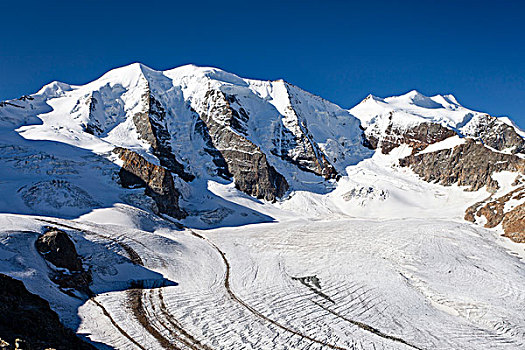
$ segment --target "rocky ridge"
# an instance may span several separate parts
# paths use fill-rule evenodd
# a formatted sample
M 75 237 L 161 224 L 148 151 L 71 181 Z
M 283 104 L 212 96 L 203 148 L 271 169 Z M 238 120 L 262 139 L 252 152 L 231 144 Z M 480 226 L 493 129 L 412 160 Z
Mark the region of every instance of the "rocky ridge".
M 183 165 L 176 158 L 170 145 L 170 134 L 166 125 L 166 112 L 162 105 L 154 96 L 148 88 L 146 93 L 140 98 L 145 105 L 145 111 L 136 113 L 133 117 L 133 121 L 137 131 L 141 139 L 145 140 L 150 144 L 152 152 L 159 160 L 161 165 L 173 173 L 180 177 L 185 181 L 191 181 L 196 177 L 186 172 Z
M 482 114 L 472 118 L 461 131 L 465 136 L 473 138 L 480 141 L 486 146 L 498 151 L 507 151 L 512 154 L 525 154 L 525 139 L 518 134 L 515 128 L 494 117 L 487 114 Z
M 495 192 L 499 187 L 498 182 L 493 179 L 492 175 L 497 172 L 507 171 L 519 173 L 525 173 L 525 160 L 515 155 L 493 152 L 486 148 L 483 144 L 472 139 L 467 139 L 465 143 L 459 145 L 451 149 L 444 149 L 433 152 L 413 154 L 400 160 L 400 166 L 409 167 L 420 176 L 424 180 L 428 182 L 436 182 L 446 186 L 457 184 L 460 186 L 468 186 L 468 190 L 472 191 L 476 191 L 484 187 L 490 192 Z
M 388 154 L 395 148 L 404 144 L 408 145 L 412 148 L 414 153 L 425 149 L 428 145 L 439 142 L 457 134 L 454 131 L 439 124 L 425 122 L 407 129 L 401 128 L 390 122 L 384 132 L 380 132 L 367 129 L 367 140 L 372 149 L 379 149 L 384 154 Z M 376 135 L 381 134 L 381 136 Z
M 282 82 L 289 100 L 289 103 L 284 110 L 282 122 L 284 127 L 279 130 L 279 134 L 274 143 L 274 147 L 271 151 L 274 155 L 297 166 L 300 170 L 311 172 L 326 179 L 333 179 L 338 176 L 338 172 L 330 162 L 327 156 L 316 142 L 308 129 L 307 119 L 300 114 L 298 106 L 301 102 L 300 97 L 294 94 L 294 87 L 283 81 Z
M 249 119 L 248 113 L 241 107 L 237 110 L 231 105 L 237 102 L 234 96 L 226 95 L 219 91 L 210 90 L 206 93 L 202 108 L 208 113 L 202 113 L 201 117 L 209 133 L 213 145 L 218 151 L 226 162 L 228 173 L 232 174 L 237 188 L 257 198 L 261 198 L 272 201 L 281 196 L 288 190 L 289 186 L 284 176 L 277 172 L 274 167 L 269 164 L 266 155 L 260 148 L 246 138 L 247 130 L 246 124 Z
M 486 200 L 476 203 L 467 209 L 465 215 L 465 219 L 474 223 L 478 222 L 488 228 L 493 228 L 501 224 L 502 228 L 505 233 L 504 235 L 516 242 L 521 243 L 525 243 L 525 203 L 515 204 L 522 202 L 525 197 L 525 186 L 522 185 L 502 196 L 495 198 L 491 195 Z

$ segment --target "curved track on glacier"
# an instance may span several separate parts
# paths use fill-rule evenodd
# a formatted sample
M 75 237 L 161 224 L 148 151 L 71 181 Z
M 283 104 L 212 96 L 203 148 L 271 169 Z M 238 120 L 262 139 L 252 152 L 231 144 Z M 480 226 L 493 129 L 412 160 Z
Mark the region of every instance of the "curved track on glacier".
M 127 291 L 127 304 L 137 322 L 155 339 L 163 349 L 175 349 L 212 350 L 207 345 L 203 344 L 190 335 L 169 312 L 163 300 L 162 288 L 148 289 L 133 288 Z M 324 347 L 340 350 L 350 350 L 350 349 L 321 341 L 277 322 L 259 312 L 236 295 L 230 287 L 230 264 L 224 252 L 217 247 L 213 242 L 189 229 L 190 233 L 206 242 L 220 255 L 225 266 L 224 286 L 229 297 L 244 308 L 257 317 L 293 335 Z M 126 243 L 120 240 L 88 230 L 52 220 L 38 219 L 43 222 L 95 236 L 112 241 L 123 249 L 134 264 L 144 266 L 144 262 L 138 253 Z M 93 296 L 90 300 L 99 307 L 119 333 L 140 349 L 146 349 L 134 339 L 124 330 L 99 301 Z M 128 237 L 126 239 L 134 240 Z
M 155 289 L 149 289 L 133 288 L 127 291 L 127 303 L 134 317 L 149 334 L 164 348 L 170 350 L 176 350 L 188 348 L 194 350 L 212 350 L 208 346 L 204 345 L 187 332 L 167 310 L 162 297 L 161 287 L 155 299 L 153 295 Z M 59 226 L 112 241 L 117 244 L 125 251 L 132 262 L 137 265 L 144 266 L 144 262 L 138 253 L 127 244 L 117 239 L 88 230 L 46 219 L 37 219 L 38 220 L 50 224 Z M 101 309 L 103 314 L 108 318 L 110 322 L 119 332 L 123 336 L 140 349 L 147 350 L 128 334 L 115 320 L 101 303 L 94 296 L 89 299 Z M 154 313 L 149 313 L 144 303 L 144 299 L 149 300 L 148 305 Z M 156 326 L 150 319 L 153 317 L 162 328 Z M 163 335 L 162 330 L 169 332 L 170 338 Z M 160 311 L 164 319 L 160 318 L 156 311 Z M 128 239 L 140 244 L 141 243 L 128 237 Z M 154 306 L 158 304 L 158 310 Z
M 206 241 L 219 253 L 225 265 L 226 271 L 225 270 L 224 286 L 230 298 L 242 306 L 257 317 L 285 331 L 293 334 L 317 344 L 333 349 L 342 349 L 347 350 L 347 348 L 324 342 L 295 330 L 275 321 L 256 310 L 244 301 L 233 292 L 230 286 L 231 267 L 225 253 L 215 244 L 206 238 L 189 229 L 190 232 L 195 236 Z M 363 330 L 385 339 L 402 344 L 411 348 L 419 350 L 423 350 L 422 349 L 411 344 L 400 338 L 388 335 L 375 328 L 361 322 L 349 319 L 331 310 L 312 300 L 313 303 L 329 313 Z
M 332 316 L 332 320 L 338 319 L 342 328 L 348 330 L 347 336 L 349 341 L 360 338 L 357 333 L 353 335 L 354 331 L 365 332 L 370 335 L 364 343 L 339 343 L 338 337 L 326 337 L 310 328 L 304 329 L 298 324 L 280 318 L 281 313 L 268 313 L 259 302 L 261 295 L 245 296 L 234 291 L 237 272 L 234 256 L 226 256 L 228 250 L 204 235 L 187 228 L 187 232 L 202 241 L 202 247 L 211 254 L 214 274 L 221 294 L 232 302 L 224 310 L 232 306 L 244 312 L 252 321 L 257 319 L 259 324 L 287 344 L 292 337 L 307 348 L 346 349 L 356 349 L 366 345 L 371 349 L 382 345 L 388 348 L 394 346 L 421 350 L 431 348 L 427 343 L 414 345 L 402 338 L 385 333 L 371 325 L 375 323 L 372 319 L 362 322 L 358 316 L 370 310 L 375 314 L 381 314 L 374 301 L 378 297 L 375 293 L 369 294 L 358 283 L 349 285 L 356 288 L 346 294 L 353 295 L 340 304 L 338 297 L 341 286 L 334 289 L 332 284 L 328 284 L 328 289 L 322 288 L 328 299 L 311 290 L 306 295 L 302 295 L 301 300 L 312 305 L 309 314 Z M 119 310 L 113 307 L 102 298 L 92 297 L 91 301 L 102 310 L 103 316 L 109 320 L 117 333 L 131 347 L 144 350 L 154 343 L 156 348 L 171 349 L 209 350 L 223 347 L 224 336 L 216 338 L 214 332 L 206 331 L 202 334 L 197 330 L 189 332 L 196 324 L 187 323 L 185 314 L 173 309 L 177 290 L 164 287 L 154 288 L 143 288 L 135 286 L 117 297 L 125 307 Z M 43 222 L 97 237 L 115 243 L 119 248 L 120 254 L 124 253 L 134 264 L 142 266 L 149 265 L 148 261 L 153 260 L 165 266 L 174 264 L 168 256 L 156 255 L 150 247 L 131 235 L 122 236 L 116 231 L 97 233 L 94 227 L 67 222 L 42 219 L 37 219 Z M 349 303 L 365 311 L 346 313 Z M 251 338 L 254 333 L 241 331 L 240 337 Z M 123 317 L 133 322 L 131 328 L 123 322 Z M 309 317 L 304 319 L 305 324 L 315 321 Z M 252 345 L 264 338 L 252 338 Z M 137 328 L 146 338 L 138 337 Z M 297 306 L 290 305 L 292 311 L 297 310 Z M 329 303 L 332 298 L 339 306 Z M 232 340 L 230 345 L 240 343 Z M 295 317 L 303 318 L 294 312 Z M 383 306 L 386 301 L 381 299 Z M 427 331 L 426 335 L 432 337 Z
M 164 302 L 161 288 L 148 289 L 134 288 L 127 291 L 127 304 L 136 320 L 158 343 L 164 349 L 212 350 L 209 346 L 201 343 L 185 330 L 170 312 Z M 282 324 L 274 320 L 258 311 L 234 293 L 230 286 L 231 274 L 231 266 L 224 252 L 214 243 L 190 229 L 188 229 L 191 234 L 203 240 L 213 248 L 220 256 L 225 266 L 224 287 L 229 297 L 238 304 L 258 318 L 290 334 L 327 348 L 339 350 L 349 350 L 354 349 L 331 344 L 320 340 Z M 123 249 L 134 264 L 144 266 L 144 262 L 138 253 L 126 243 L 120 240 L 88 230 L 50 220 L 38 219 L 44 222 L 96 236 L 114 242 Z M 318 303 L 311 301 L 325 311 L 334 315 L 359 328 L 382 338 L 402 344 L 415 349 L 422 350 L 408 343 L 402 339 L 385 334 L 376 329 L 361 322 L 348 319 L 340 315 Z M 146 349 L 129 335 L 112 317 L 102 304 L 93 298 L 90 299 L 98 306 L 113 325 L 121 334 L 141 350 Z M 142 243 L 126 237 L 130 240 L 142 245 Z

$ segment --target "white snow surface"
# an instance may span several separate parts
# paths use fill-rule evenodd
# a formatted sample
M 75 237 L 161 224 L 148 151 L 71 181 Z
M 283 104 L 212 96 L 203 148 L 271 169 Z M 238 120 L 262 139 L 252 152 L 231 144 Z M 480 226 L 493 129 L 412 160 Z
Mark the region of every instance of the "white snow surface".
M 191 334 L 192 347 L 264 349 L 340 348 L 383 349 L 517 349 L 524 346 L 524 285 L 523 261 L 501 245 L 499 237 L 492 232 L 457 220 L 425 219 L 359 219 L 327 217 L 325 221 L 296 218 L 282 219 L 278 222 L 200 231 L 177 230 L 162 222 L 149 221 L 149 227 L 138 225 L 133 217 L 143 215 L 130 208 L 116 207 L 110 211 L 74 221 L 52 219 L 57 222 L 98 234 L 88 234 L 66 228 L 94 275 L 96 298 L 82 302 L 61 292 L 48 278 L 50 268 L 32 247 L 44 224 L 35 217 L 2 214 L 0 271 L 22 280 L 30 291 L 46 298 L 65 324 L 73 328 L 95 344 L 107 344 L 120 349 L 138 349 L 121 331 L 146 348 L 160 348 L 158 335 L 152 335 L 132 313 L 126 283 L 141 280 L 146 283 L 140 294 L 147 321 L 172 348 L 181 347 Z M 125 251 L 107 237 L 125 243 L 137 252 L 144 262 L 144 267 L 130 264 Z M 300 280 L 310 276 L 318 278 L 320 288 Z M 130 224 L 117 219 L 115 224 L 108 223 L 115 217 L 129 216 Z
M 442 141 L 434 143 L 428 146 L 423 150 L 417 153 L 420 154 L 430 153 L 446 149 L 452 149 L 457 146 L 463 144 L 466 140 L 465 138 L 461 138 L 461 137 L 457 135 L 448 138 Z
M 111 71 L 91 83 L 79 87 L 53 81 L 28 99 L 14 100 L 0 108 L 0 272 L 21 280 L 30 291 L 46 298 L 65 324 L 102 349 L 159 349 L 164 348 L 201 349 L 515 349 L 525 348 L 525 249 L 501 237 L 498 230 L 489 230 L 463 221 L 465 208 L 490 196 L 486 189 L 465 193 L 464 188 L 427 183 L 397 162 L 413 150 L 404 144 L 385 155 L 368 151 L 360 145 L 360 124 L 382 123 L 391 112 L 402 127 L 430 120 L 457 129 L 478 114 L 461 106 L 452 95 L 426 97 L 416 92 L 385 99 L 371 96 L 349 111 L 283 81 L 260 81 L 245 79 L 218 69 L 189 65 L 161 72 L 137 63 Z M 193 137 L 194 118 L 209 87 L 237 96 L 250 115 L 250 139 L 264 151 L 278 171 L 292 180 L 292 189 L 285 198 L 274 203 L 257 200 L 237 190 L 232 182 L 213 176 L 211 158 L 202 152 L 203 142 Z M 145 109 L 141 99 L 147 88 L 168 108 L 171 144 L 178 157 L 197 177 L 192 183 L 176 182 L 183 195 L 181 205 L 191 214 L 176 226 L 172 219 L 152 214 L 152 200 L 143 195 L 143 189 L 122 189 L 116 181 L 120 163 L 110 151 L 116 146 L 131 148 L 158 164 L 147 143 L 139 138 L 130 116 Z M 66 230 L 93 276 L 93 300 L 77 299 L 62 292 L 48 277 L 54 269 L 34 248 L 34 242 L 47 224 Z M 296 133 L 303 123 L 343 176 L 338 182 L 325 182 L 320 178 L 297 169 L 270 154 L 275 130 L 283 126 Z M 141 322 L 131 310 L 131 284 L 142 283 L 139 295 L 145 314 Z M 499 195 L 512 190 L 516 173 L 502 172 L 493 176 L 500 183 Z M 457 136 L 429 146 L 424 152 L 451 148 L 464 141 Z M 82 125 L 95 120 L 102 130 L 97 136 L 85 132 Z M 132 263 L 127 247 L 137 253 L 143 265 Z M 95 111 L 89 114 L 89 100 L 97 99 Z
M 383 98 L 370 95 L 356 106 L 350 109 L 351 113 L 360 119 L 366 127 L 374 123 L 379 119 L 387 117 L 392 113 L 392 120 L 396 125 L 407 127 L 416 125 L 423 122 L 430 122 L 442 124 L 444 126 L 455 128 L 465 123 L 476 114 L 482 114 L 479 112 L 475 112 L 461 106 L 453 95 L 437 95 L 428 97 L 415 90 L 413 90 L 403 95 Z

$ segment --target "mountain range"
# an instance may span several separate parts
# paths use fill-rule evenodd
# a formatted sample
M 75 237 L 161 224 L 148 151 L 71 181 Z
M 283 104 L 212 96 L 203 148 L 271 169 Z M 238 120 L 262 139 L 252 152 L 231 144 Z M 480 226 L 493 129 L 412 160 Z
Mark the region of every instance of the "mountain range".
M 84 86 L 54 81 L 33 94 L 0 103 L 0 223 L 0 276 L 5 287 L 21 305 L 38 302 L 33 294 L 45 300 L 34 319 L 60 316 L 62 341 L 45 336 L 42 328 L 40 338 L 23 333 L 24 325 L 0 324 L 0 337 L 11 344 L 17 335 L 31 343 L 59 347 L 79 341 L 69 329 L 81 335 L 83 346 L 101 348 L 303 348 L 312 347 L 346 349 L 406 348 L 427 349 L 518 347 L 525 345 L 523 261 L 518 258 L 525 242 L 525 133 L 507 117 L 497 117 L 463 107 L 452 94 L 426 96 L 417 91 L 385 98 L 370 95 L 348 110 L 282 80 L 266 81 L 242 78 L 217 68 L 188 65 L 161 72 L 136 63 L 112 70 Z M 308 310 L 321 316 L 300 315 L 301 294 L 314 301 Z M 346 281 L 355 272 L 345 261 L 352 255 L 365 274 Z M 383 315 L 372 301 L 376 297 L 393 310 Z M 394 285 L 402 289 L 410 304 L 390 293 Z M 471 280 L 471 291 L 457 286 L 461 278 Z M 459 272 L 456 277 L 440 276 L 442 269 Z M 18 318 L 6 300 L 0 306 Z M 346 272 L 345 278 L 331 270 L 338 266 Z M 411 250 L 411 240 L 419 240 L 418 250 Z M 387 263 L 375 261 L 382 250 Z M 322 260 L 323 254 L 335 254 L 334 260 Z M 278 304 L 289 295 L 291 305 Z M 408 325 L 419 319 L 425 326 Z M 407 311 L 412 306 L 425 315 Z M 352 285 L 365 291 L 362 298 Z M 35 327 L 40 330 L 44 321 L 37 321 Z M 491 262 L 502 271 L 494 273 Z

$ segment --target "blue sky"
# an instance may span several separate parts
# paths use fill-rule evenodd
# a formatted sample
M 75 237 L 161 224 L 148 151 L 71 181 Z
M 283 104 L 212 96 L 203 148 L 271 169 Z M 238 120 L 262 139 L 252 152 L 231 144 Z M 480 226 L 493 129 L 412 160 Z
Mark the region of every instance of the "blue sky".
M 498 115 L 508 115 L 525 128 L 525 1 L 311 1 L 307 0 L 287 1 L 156 1 L 83 0 L 71 1 L 14 1 L 0 0 L 0 101 L 34 92 L 49 81 L 58 80 L 74 84 L 81 84 L 93 80 L 111 68 L 138 61 L 156 69 L 165 69 L 189 63 L 219 67 L 244 77 L 267 79 L 281 78 L 346 107 L 356 104 L 369 93 L 384 97 L 416 89 L 424 94 L 453 93 L 464 106 Z

